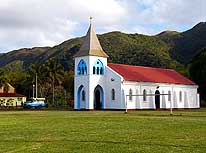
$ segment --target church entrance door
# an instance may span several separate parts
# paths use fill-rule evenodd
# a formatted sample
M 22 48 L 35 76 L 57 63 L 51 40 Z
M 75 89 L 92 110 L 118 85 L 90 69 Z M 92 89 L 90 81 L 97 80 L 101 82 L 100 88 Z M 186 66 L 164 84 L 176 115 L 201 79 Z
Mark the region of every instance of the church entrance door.
M 82 85 L 78 88 L 77 99 L 77 109 L 80 109 L 81 105 L 81 93 L 84 86 Z
M 155 103 L 156 109 L 159 109 L 160 107 L 160 95 L 158 94 L 160 94 L 159 90 L 156 90 L 155 93 Z M 156 96 L 156 94 L 157 94 L 157 95 Z
M 96 105 L 96 109 L 101 109 L 101 104 L 100 95 L 100 91 L 98 90 L 96 90 L 95 95 Z
M 103 90 L 101 86 L 98 85 L 95 89 L 94 92 L 94 109 L 99 110 L 103 108 L 104 100 Z

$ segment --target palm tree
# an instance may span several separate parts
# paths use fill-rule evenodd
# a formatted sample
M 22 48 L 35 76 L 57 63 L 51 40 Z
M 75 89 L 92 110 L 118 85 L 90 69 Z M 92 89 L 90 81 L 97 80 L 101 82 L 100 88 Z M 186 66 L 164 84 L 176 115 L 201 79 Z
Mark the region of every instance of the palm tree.
M 41 63 L 35 63 L 31 65 L 29 69 L 30 79 L 32 84 L 31 86 L 35 84 L 36 80 L 36 76 L 38 76 L 37 79 L 38 77 L 37 83 L 38 81 L 39 90 L 42 97 L 43 92 L 42 89 L 45 84 L 45 79 L 46 73 L 45 66 L 40 64 Z
M 32 64 L 29 69 L 29 73 L 31 77 L 32 82 L 34 85 L 35 82 L 36 74 L 39 76 L 41 73 L 41 69 L 42 65 L 41 64 L 36 62 L 37 63 Z
M 64 69 L 62 65 L 58 63 L 55 59 L 51 59 L 47 61 L 45 65 L 46 69 L 47 77 L 48 81 L 51 83 L 52 87 L 52 94 L 53 95 L 52 98 L 53 96 L 52 100 L 54 105 L 54 100 L 55 96 L 54 98 L 55 93 L 54 95 L 55 89 L 55 85 L 60 85 L 62 83 L 64 76 Z

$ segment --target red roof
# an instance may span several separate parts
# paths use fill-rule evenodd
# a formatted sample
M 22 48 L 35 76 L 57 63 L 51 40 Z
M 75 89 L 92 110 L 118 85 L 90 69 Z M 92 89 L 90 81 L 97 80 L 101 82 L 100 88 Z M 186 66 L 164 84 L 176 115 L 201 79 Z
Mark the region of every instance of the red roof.
M 26 97 L 26 96 L 16 93 L 0 93 L 0 97 Z
M 117 64 L 109 63 L 108 66 L 119 74 L 127 81 L 146 82 L 164 83 L 179 84 L 192 85 L 196 85 L 195 83 L 178 73 L 174 70 L 170 69 L 154 68 L 148 67 L 138 66 L 134 66 L 121 64 Z

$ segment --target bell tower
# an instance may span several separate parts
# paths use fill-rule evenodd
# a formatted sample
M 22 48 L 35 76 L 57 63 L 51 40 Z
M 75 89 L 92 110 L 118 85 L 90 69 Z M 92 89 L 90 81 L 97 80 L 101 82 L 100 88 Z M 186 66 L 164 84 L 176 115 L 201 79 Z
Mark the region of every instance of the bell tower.
M 104 78 L 105 72 L 105 66 L 107 65 L 107 61 L 108 55 L 104 52 L 102 48 L 95 32 L 93 28 L 92 21 L 92 17 L 90 17 L 90 23 L 89 28 L 82 44 L 78 52 L 74 55 L 75 60 L 74 93 L 74 108 L 77 109 L 104 109 L 104 96 L 105 76 Z

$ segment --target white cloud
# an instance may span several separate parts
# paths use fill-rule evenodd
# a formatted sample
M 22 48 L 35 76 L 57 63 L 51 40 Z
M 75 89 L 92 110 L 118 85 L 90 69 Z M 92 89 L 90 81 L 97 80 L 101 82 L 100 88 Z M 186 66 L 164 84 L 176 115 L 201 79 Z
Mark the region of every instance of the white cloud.
M 72 37 L 85 35 L 89 20 L 89 16 L 93 16 L 96 30 L 97 28 L 97 33 L 101 33 L 116 30 L 131 33 L 156 34 L 168 28 L 171 30 L 185 30 L 181 27 L 190 27 L 199 22 L 206 20 L 206 8 L 205 10 L 206 0 L 100 0 L 102 1 L 94 0 L 0 0 L 0 52 L 25 47 L 55 45 Z
M 196 24 L 197 22 L 204 21 L 206 20 L 206 15 L 205 17 L 206 11 L 205 7 L 206 5 L 206 1 L 204 0 L 136 0 L 136 5 L 140 5 L 140 9 L 142 5 L 145 8 L 143 9 L 136 10 L 136 14 L 132 17 L 138 20 L 142 23 L 149 24 L 172 24 L 181 25 L 188 24 L 186 25 Z
M 170 30 L 183 31 L 187 29 L 185 28 L 190 28 L 199 22 L 204 21 L 206 21 L 206 15 L 205 17 L 206 11 L 205 7 L 206 5 L 206 1 L 204 0 L 135 0 L 131 1 L 127 0 L 122 0 L 118 2 L 124 6 L 127 11 L 129 21 L 126 23 L 123 22 L 121 26 L 118 27 L 121 29 L 125 29 L 124 31 L 140 33 L 152 35 L 159 33 L 165 30 Z M 124 26 L 124 28 L 121 27 Z
M 97 0 L 51 0 L 28 0 L 0 0 L 0 51 L 6 51 L 23 47 L 42 46 L 54 45 L 66 40 L 70 38 L 78 35 L 77 32 L 81 36 L 85 33 L 85 29 L 82 31 L 85 25 L 88 25 L 89 21 L 89 16 L 94 16 L 95 22 L 98 25 L 107 25 L 120 24 L 122 16 L 125 16 L 126 11 L 117 1 L 113 0 L 95 1 Z

